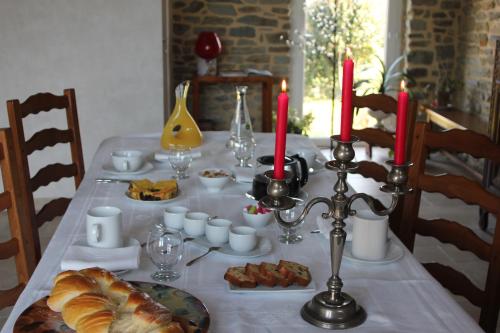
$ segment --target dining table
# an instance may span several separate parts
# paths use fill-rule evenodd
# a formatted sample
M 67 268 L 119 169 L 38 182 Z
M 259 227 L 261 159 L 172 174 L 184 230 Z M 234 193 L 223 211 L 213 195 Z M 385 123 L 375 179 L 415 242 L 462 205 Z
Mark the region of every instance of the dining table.
M 225 333 L 284 332 L 325 332 L 325 330 L 311 325 L 301 318 L 300 310 L 315 294 L 326 289 L 326 282 L 331 275 L 329 240 L 322 234 L 310 232 L 318 228 L 317 219 L 326 208 L 319 205 L 310 210 L 300 231 L 304 239 L 296 244 L 283 244 L 277 240 L 282 231 L 276 222 L 258 230 L 258 235 L 269 239 L 272 247 L 270 253 L 254 258 L 231 256 L 215 251 L 187 268 L 188 261 L 204 253 L 207 250 L 192 242 L 185 243 L 183 259 L 175 267 L 181 274 L 180 278 L 166 284 L 190 293 L 204 303 L 210 316 L 209 332 Z M 30 305 L 50 293 L 54 276 L 61 271 L 61 261 L 69 246 L 85 238 L 86 230 L 85 224 L 87 210 L 97 206 L 114 206 L 122 209 L 124 233 L 143 242 L 153 224 L 162 223 L 165 207 L 169 205 L 182 205 L 193 211 L 200 211 L 230 220 L 236 225 L 244 225 L 242 211 L 245 206 L 254 202 L 244 194 L 251 189 L 251 183 L 231 181 L 219 193 L 209 193 L 198 178 L 199 171 L 208 168 L 223 168 L 237 172 L 235 156 L 225 145 L 230 133 L 223 131 L 203 132 L 204 144 L 197 149 L 201 151 L 201 158 L 194 158 L 188 172 L 190 178 L 178 180 L 180 195 L 175 201 L 164 204 L 153 204 L 134 201 L 124 195 L 129 184 L 96 182 L 97 178 L 108 177 L 102 167 L 111 164 L 111 152 L 126 149 L 137 149 L 151 155 L 161 150 L 159 133 L 111 137 L 102 142 L 94 156 L 83 179 L 29 282 L 19 298 L 1 332 L 11 333 L 18 317 Z M 367 319 L 361 326 L 345 330 L 351 332 L 483 332 L 477 324 L 402 244 L 392 232 L 391 240 L 403 248 L 404 256 L 397 261 L 381 264 L 358 262 L 344 258 L 339 272 L 344 284 L 343 290 L 351 295 L 367 311 Z M 243 266 L 247 263 L 278 262 L 288 260 L 304 264 L 309 268 L 314 289 L 273 292 L 255 292 L 233 293 L 223 275 L 230 266 Z M 302 189 L 310 199 L 317 196 L 332 196 L 337 174 L 322 167 L 310 175 L 307 183 Z M 156 268 L 143 249 L 139 267 L 120 276 L 127 281 L 154 282 L 151 277 Z M 256 143 L 255 156 L 274 154 L 274 135 L 270 133 L 254 133 Z M 152 160 L 153 169 L 146 174 L 134 177 L 156 180 L 172 178 L 175 173 L 167 163 L 157 163 Z M 315 150 L 319 159 L 326 160 L 310 139 L 304 136 L 289 134 L 287 138 L 287 148 Z

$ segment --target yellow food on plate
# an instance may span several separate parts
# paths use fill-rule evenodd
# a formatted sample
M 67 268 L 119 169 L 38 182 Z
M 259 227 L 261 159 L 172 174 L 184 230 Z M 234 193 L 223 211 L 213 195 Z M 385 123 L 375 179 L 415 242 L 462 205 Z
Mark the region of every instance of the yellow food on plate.
M 129 197 L 136 200 L 151 201 L 158 201 L 171 199 L 175 198 L 178 194 L 178 186 L 176 180 L 162 180 L 157 182 L 153 182 L 147 179 L 137 180 L 131 181 L 127 193 Z

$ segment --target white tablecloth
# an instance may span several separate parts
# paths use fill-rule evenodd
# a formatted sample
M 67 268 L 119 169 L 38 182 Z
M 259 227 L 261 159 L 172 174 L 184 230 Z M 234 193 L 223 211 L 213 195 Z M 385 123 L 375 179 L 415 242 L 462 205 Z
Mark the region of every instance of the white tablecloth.
M 187 243 L 184 257 L 180 265 L 182 277 L 169 285 L 189 291 L 205 303 L 211 316 L 210 332 L 326 332 L 307 323 L 300 318 L 300 308 L 316 293 L 327 288 L 325 284 L 331 273 L 328 241 L 321 235 L 308 233 L 316 227 L 316 218 L 324 208 L 319 205 L 309 215 L 303 228 L 304 241 L 295 245 L 283 245 L 277 241 L 279 230 L 276 224 L 271 224 L 259 232 L 272 240 L 273 250 L 268 256 L 247 260 L 214 253 L 187 269 L 183 263 L 204 252 L 196 245 Z M 423 268 L 407 250 L 403 259 L 397 262 L 385 265 L 362 265 L 343 260 L 341 268 L 341 276 L 344 280 L 344 290 L 352 295 L 367 310 L 368 318 L 364 324 L 348 331 L 366 332 L 480 332 L 479 327 Z M 10 333 L 16 319 L 23 310 L 38 299 L 48 294 L 52 279 L 60 270 L 60 261 L 69 245 L 85 236 L 85 214 L 89 208 L 100 205 L 112 205 L 122 208 L 125 230 L 132 236 L 144 241 L 149 225 L 161 220 L 163 207 L 132 202 L 124 196 L 127 184 L 97 184 L 94 178 L 103 176 L 102 165 L 109 162 L 111 152 L 118 149 L 131 148 L 151 152 L 159 150 L 159 134 L 109 138 L 102 143 L 93 160 L 82 184 L 73 199 L 32 278 L 16 304 L 2 332 Z M 196 172 L 207 167 L 228 167 L 237 163 L 231 153 L 224 148 L 228 133 L 222 132 L 205 133 L 205 142 L 202 147 L 203 157 L 193 161 L 190 179 L 180 181 L 182 195 L 175 203 L 233 220 L 235 224 L 242 224 L 241 209 L 250 202 L 242 195 L 251 185 L 232 183 L 219 194 L 208 194 L 197 179 Z M 258 263 L 262 261 L 278 262 L 281 258 L 308 264 L 317 288 L 316 292 L 272 294 L 235 294 L 227 292 L 227 284 L 223 277 L 227 267 L 250 262 Z M 309 182 L 305 188 L 310 198 L 317 195 L 330 196 L 336 176 L 334 172 L 323 170 L 318 174 L 310 176 Z M 143 252 L 140 269 L 122 276 L 128 280 L 152 281 L 150 275 L 154 267 Z M 274 140 L 272 135 L 258 133 L 256 156 L 273 153 Z M 310 141 L 300 136 L 290 135 L 288 139 L 288 147 L 304 147 L 316 149 Z M 174 172 L 169 168 L 157 166 L 147 177 L 154 179 L 169 177 Z

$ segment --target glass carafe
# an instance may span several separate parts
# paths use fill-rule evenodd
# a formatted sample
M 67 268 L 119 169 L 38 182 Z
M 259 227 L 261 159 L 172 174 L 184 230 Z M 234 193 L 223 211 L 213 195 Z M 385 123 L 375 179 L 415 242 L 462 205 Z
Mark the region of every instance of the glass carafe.
M 244 140 L 248 141 L 255 142 L 253 135 L 252 125 L 246 101 L 247 86 L 236 86 L 237 103 L 236 106 L 235 113 L 231 122 L 230 133 L 230 137 L 227 143 L 227 148 L 232 148 L 235 141 Z
M 161 145 L 163 149 L 168 150 L 173 145 L 181 145 L 186 147 L 193 148 L 201 145 L 203 137 L 195 121 L 188 111 L 186 104 L 187 95 L 190 83 L 190 81 L 184 81 L 177 86 L 175 90 L 176 101 L 174 109 L 165 126 L 163 132 L 161 139 Z

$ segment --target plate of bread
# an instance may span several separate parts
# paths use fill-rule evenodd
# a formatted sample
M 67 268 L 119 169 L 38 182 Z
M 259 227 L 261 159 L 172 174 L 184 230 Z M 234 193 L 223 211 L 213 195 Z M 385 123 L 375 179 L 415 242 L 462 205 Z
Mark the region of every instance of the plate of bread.
M 229 291 L 237 293 L 258 292 L 308 292 L 316 289 L 310 273 L 308 267 L 295 262 L 280 260 L 278 264 L 263 262 L 259 264 L 247 263 L 246 266 L 233 267 L 229 267 L 223 278 L 229 282 Z
M 26 309 L 17 320 L 14 326 L 14 333 L 29 332 L 44 332 L 60 333 L 64 332 L 93 333 L 174 333 L 207 332 L 210 320 L 208 312 L 202 302 L 187 292 L 168 286 L 143 282 L 125 282 L 112 273 L 100 268 L 90 268 L 78 271 L 64 271 L 56 276 L 50 295 L 41 299 Z
M 132 180 L 129 184 L 128 190 L 124 193 L 128 198 L 136 202 L 150 203 L 154 203 L 158 204 L 170 202 L 179 197 L 180 193 L 176 179 L 162 180 L 155 182 L 148 179 L 141 179 L 139 180 Z

